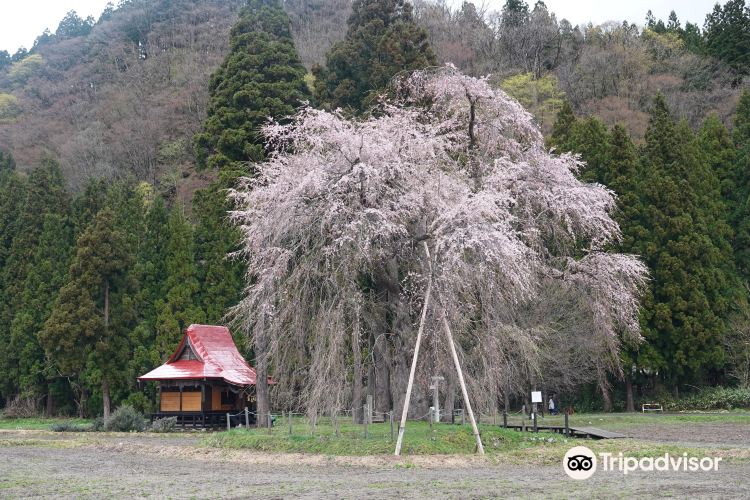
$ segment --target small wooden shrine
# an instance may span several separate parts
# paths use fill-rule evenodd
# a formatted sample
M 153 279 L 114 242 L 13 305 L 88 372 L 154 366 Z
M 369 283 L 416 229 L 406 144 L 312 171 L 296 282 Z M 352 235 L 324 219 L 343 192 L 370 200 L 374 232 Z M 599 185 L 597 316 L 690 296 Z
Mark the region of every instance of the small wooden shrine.
M 157 382 L 159 393 L 159 411 L 152 415 L 152 419 L 177 416 L 178 425 L 194 427 L 223 427 L 227 425 L 227 413 L 237 413 L 248 407 L 251 419 L 254 423 L 256 373 L 239 352 L 227 327 L 219 326 L 193 324 L 188 327 L 178 347 L 165 364 L 137 378 L 139 382 Z M 244 422 L 244 417 L 232 419 L 233 424 Z

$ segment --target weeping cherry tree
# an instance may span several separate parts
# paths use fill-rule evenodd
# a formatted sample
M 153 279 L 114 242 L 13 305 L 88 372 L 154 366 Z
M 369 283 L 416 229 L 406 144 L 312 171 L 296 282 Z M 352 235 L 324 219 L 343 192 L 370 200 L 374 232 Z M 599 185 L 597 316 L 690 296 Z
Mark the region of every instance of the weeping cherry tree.
M 417 380 L 453 366 L 442 333 L 444 317 L 451 327 L 472 400 L 483 407 L 492 405 L 501 393 L 517 390 L 540 374 L 545 359 L 568 363 L 585 377 L 604 370 L 618 372 L 618 349 L 623 341 L 639 340 L 638 295 L 647 275 L 638 257 L 608 252 L 620 230 L 610 215 L 615 206 L 614 194 L 601 185 L 581 183 L 575 175 L 582 164 L 575 155 L 550 153 L 530 115 L 515 101 L 483 80 L 466 76 L 449 66 L 438 70 L 419 71 L 394 81 L 388 95 L 367 119 L 355 120 L 338 113 L 302 108 L 287 125 L 270 124 L 264 132 L 275 153 L 229 195 L 237 208 L 230 216 L 242 232 L 247 274 L 243 300 L 230 312 L 237 326 L 248 334 L 264 367 L 274 371 L 276 403 L 305 409 L 311 414 L 361 407 L 366 366 L 374 355 L 372 345 L 365 340 L 368 332 L 388 341 L 388 380 L 393 396 L 390 407 L 400 411 L 415 337 L 424 304 L 426 349 Z M 389 277 L 394 284 L 382 294 L 376 283 Z M 429 284 L 432 298 L 425 300 Z

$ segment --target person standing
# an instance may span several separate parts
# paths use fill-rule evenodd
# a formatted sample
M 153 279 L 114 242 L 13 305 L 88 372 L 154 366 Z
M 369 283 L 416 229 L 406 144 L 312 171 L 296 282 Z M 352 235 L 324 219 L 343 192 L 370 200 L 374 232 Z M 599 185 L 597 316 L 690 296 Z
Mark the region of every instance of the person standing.
M 556 409 L 554 400 L 553 396 L 550 396 L 548 406 L 550 416 L 551 415 L 556 415 Z

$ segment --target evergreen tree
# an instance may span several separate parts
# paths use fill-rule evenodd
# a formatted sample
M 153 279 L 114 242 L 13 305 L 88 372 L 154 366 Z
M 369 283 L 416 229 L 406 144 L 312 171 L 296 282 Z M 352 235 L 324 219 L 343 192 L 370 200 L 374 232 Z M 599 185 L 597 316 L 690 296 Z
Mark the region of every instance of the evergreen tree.
M 49 314 L 60 287 L 63 285 L 69 264 L 69 259 L 73 245 L 72 228 L 66 216 L 55 214 L 46 214 L 42 230 L 24 287 L 23 294 L 10 329 L 10 351 L 16 355 L 13 364 L 17 370 L 17 379 L 13 383 L 18 385 L 21 394 L 34 397 L 44 392 L 50 378 L 46 368 L 46 359 L 39 341 L 39 334 Z M 52 408 L 49 400 L 47 408 Z
M 558 112 L 552 130 L 549 142 L 561 151 L 566 151 L 566 147 L 569 143 L 570 136 L 573 124 L 575 123 L 576 119 L 569 101 L 565 99 L 561 108 Z
M 581 154 L 586 163 L 585 167 L 578 176 L 584 181 L 605 184 L 606 170 L 611 159 L 609 149 L 610 137 L 605 125 L 597 118 L 591 117 L 575 121 L 570 130 L 569 143 L 562 146 L 564 150 L 572 150 Z
M 722 198 L 727 202 L 730 211 L 734 208 L 737 185 L 735 173 L 736 151 L 732 138 L 729 132 L 716 115 L 711 115 L 704 122 L 698 133 L 698 142 L 699 150 L 703 153 L 705 160 L 719 180 Z
M 111 325 L 112 298 L 123 286 L 122 282 L 131 263 L 131 250 L 128 246 L 126 237 L 116 223 L 116 214 L 106 206 L 96 216 L 90 225 L 77 240 L 75 254 L 68 273 L 68 281 L 62 288 L 40 337 L 42 344 L 55 367 L 65 376 L 80 379 L 88 365 L 88 377 L 100 383 L 104 416 L 108 418 L 110 410 L 110 383 L 117 378 L 126 363 L 128 352 L 127 337 L 120 335 Z
M 77 404 L 80 418 L 86 417 L 86 404 L 87 390 L 82 387 L 81 377 L 84 371 L 92 345 L 103 328 L 103 320 L 89 291 L 76 280 L 70 280 L 60 290 L 51 313 L 42 330 L 39 339 L 55 373 L 69 381 L 77 396 Z
M 722 7 L 718 2 L 714 7 L 713 11 L 707 15 L 704 27 L 706 50 L 708 54 L 724 61 L 741 74 L 747 74 L 750 70 L 750 9 L 746 7 L 744 0 L 729 0 Z
M 199 166 L 242 171 L 247 168 L 240 163 L 262 161 L 264 157 L 264 145 L 259 129 L 272 117 L 280 120 L 294 113 L 296 108 L 309 96 L 304 77 L 306 72 L 295 49 L 290 29 L 289 19 L 278 0 L 249 0 L 242 10 L 238 21 L 232 29 L 230 36 L 230 52 L 218 70 L 213 74 L 209 83 L 210 97 L 208 107 L 208 116 L 203 126 L 203 131 L 196 136 L 196 150 Z
M 164 300 L 167 275 L 167 248 L 170 237 L 168 224 L 169 216 L 163 198 L 157 196 L 148 205 L 145 219 L 143 240 L 137 253 L 137 258 L 134 270 L 140 285 L 134 300 L 138 311 L 137 325 L 130 331 L 132 353 L 129 365 L 129 380 L 135 380 L 138 376 L 151 370 L 163 362 L 155 346 L 156 336 L 157 303 Z M 129 403 L 146 411 L 156 403 L 156 388 L 148 384 L 143 390 L 132 394 L 128 399 Z M 144 398 L 139 397 L 142 393 Z
M 424 68 L 436 64 L 436 59 L 428 43 L 426 31 L 414 22 L 411 5 L 406 0 L 355 0 L 345 39 L 333 45 L 326 56 L 326 67 L 314 67 L 316 96 L 324 107 L 332 109 L 339 107 L 361 113 L 374 103 L 374 98 L 389 82 L 393 76 L 400 72 Z
M 243 283 L 244 270 L 241 262 L 228 259 L 226 255 L 236 250 L 239 237 L 237 230 L 229 225 L 227 212 L 228 208 L 225 198 L 225 190 L 217 183 L 197 193 L 194 199 L 194 210 L 198 219 L 195 233 L 197 261 L 199 265 L 198 273 L 201 285 L 198 297 L 200 306 L 205 313 L 207 323 L 221 323 L 228 308 L 234 305 L 239 301 Z
M 250 0 L 240 13 L 240 17 L 230 34 L 230 52 L 211 80 L 208 116 L 202 133 L 196 137 L 196 147 L 199 164 L 206 167 L 219 169 L 218 179 L 207 188 L 196 193 L 193 206 L 198 222 L 195 251 L 199 263 L 200 294 L 197 299 L 205 312 L 207 322 L 220 323 L 227 309 L 238 301 L 242 287 L 243 270 L 241 264 L 227 260 L 227 254 L 237 248 L 238 231 L 227 223 L 227 211 L 231 208 L 226 201 L 226 188 L 233 187 L 238 175 L 249 173 L 247 162 L 263 161 L 266 153 L 260 130 L 270 116 L 281 121 L 310 97 L 304 78 L 305 72 L 294 46 L 287 15 L 277 0 Z
M 46 161 L 31 171 L 25 184 L 26 188 L 19 193 L 11 192 L 20 183 L 12 173 L 6 179 L 9 200 L 0 201 L 0 210 L 4 211 L 2 223 L 7 234 L 2 234 L 5 249 L 0 257 L 4 259 L 0 281 L 0 361 L 0 374 L 4 375 L 0 389 L 6 398 L 18 392 L 19 374 L 19 353 L 11 348 L 11 329 L 15 316 L 23 310 L 24 289 L 28 275 L 33 267 L 34 259 L 46 216 L 52 214 L 63 215 L 69 204 L 69 198 L 59 166 L 54 161 Z M 7 239 L 11 234 L 12 239 L 7 247 Z M 16 217 L 9 221 L 7 217 Z
M 723 355 L 721 343 L 730 297 L 733 292 L 732 257 L 728 243 L 729 231 L 719 192 L 719 183 L 715 174 L 702 161 L 691 132 L 686 125 L 677 125 L 671 116 L 663 96 L 657 95 L 651 112 L 642 157 L 645 175 L 641 188 L 644 209 L 641 214 L 641 221 L 649 236 L 639 244 L 640 252 L 652 271 L 651 301 L 645 324 L 645 333 L 655 354 L 652 369 L 658 369 L 677 392 L 679 383 L 695 379 L 722 367 Z
M 184 330 L 192 323 L 204 323 L 204 316 L 201 310 L 196 306 L 199 287 L 195 265 L 195 258 L 193 246 L 193 231 L 189 221 L 184 217 L 181 206 L 176 205 L 170 213 L 168 225 L 169 238 L 166 250 L 166 266 L 167 278 L 165 284 L 165 297 L 156 301 L 156 310 L 157 314 L 155 327 L 156 337 L 156 352 L 163 363 L 173 351 Z
M 735 194 L 735 203 L 732 215 L 732 224 L 735 229 L 734 249 L 738 268 L 746 284 L 750 283 L 750 92 L 745 90 L 741 96 L 736 112 L 734 122 L 733 138 L 736 149 L 734 176 L 736 189 Z

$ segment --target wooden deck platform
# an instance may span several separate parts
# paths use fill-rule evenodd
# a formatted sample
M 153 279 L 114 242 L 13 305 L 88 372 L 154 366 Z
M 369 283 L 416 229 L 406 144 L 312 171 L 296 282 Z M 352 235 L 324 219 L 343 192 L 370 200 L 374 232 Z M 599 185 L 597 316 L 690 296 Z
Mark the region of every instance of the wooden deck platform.
M 612 439 L 625 438 L 625 435 L 610 431 L 593 427 L 570 426 L 567 433 L 572 437 L 595 439 Z M 545 431 L 565 434 L 565 427 L 561 426 L 541 425 L 536 426 L 536 431 Z M 534 432 L 533 424 L 509 424 L 504 427 L 520 431 L 524 431 Z

